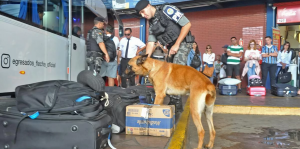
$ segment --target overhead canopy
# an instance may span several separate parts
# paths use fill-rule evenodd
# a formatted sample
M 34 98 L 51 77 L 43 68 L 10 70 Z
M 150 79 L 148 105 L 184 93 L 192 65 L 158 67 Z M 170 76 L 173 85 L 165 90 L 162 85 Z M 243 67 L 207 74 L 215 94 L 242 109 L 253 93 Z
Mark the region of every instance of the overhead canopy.
M 136 4 L 139 0 L 102 0 L 106 7 L 110 9 L 110 8 L 117 9 L 130 9 L 134 8 Z M 155 5 L 159 5 L 165 3 L 174 3 L 188 1 L 193 1 L 191 0 L 149 0 L 150 4 Z

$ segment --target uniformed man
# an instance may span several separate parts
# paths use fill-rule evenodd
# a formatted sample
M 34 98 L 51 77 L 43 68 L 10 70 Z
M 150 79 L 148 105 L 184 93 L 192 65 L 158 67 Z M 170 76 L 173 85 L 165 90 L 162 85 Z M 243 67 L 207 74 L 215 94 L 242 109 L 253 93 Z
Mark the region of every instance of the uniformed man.
M 92 59 L 93 61 L 98 59 L 99 60 L 98 58 L 102 58 L 104 56 L 105 61 L 109 63 L 110 59 L 105 46 L 103 38 L 104 31 L 105 21 L 104 19 L 100 17 L 96 17 L 94 20 L 94 27 L 88 32 L 87 37 L 87 57 L 92 57 Z M 94 68 L 98 73 L 100 72 L 100 68 Z M 97 62 L 100 63 L 101 65 L 101 62 Z
M 162 45 L 167 47 L 169 54 L 167 61 L 178 64 L 186 65 L 188 55 L 192 47 L 192 43 L 194 42 L 194 38 L 190 34 L 191 23 L 189 21 L 179 9 L 172 5 L 166 4 L 161 5 L 155 7 L 150 4 L 148 0 L 141 0 L 136 4 L 135 8 L 137 12 L 149 21 L 149 33 L 147 46 L 146 50 L 146 54 L 150 57 L 152 53 L 154 44 L 158 40 Z M 182 111 L 182 101 L 180 96 L 171 96 L 169 104 L 175 104 L 177 112 Z

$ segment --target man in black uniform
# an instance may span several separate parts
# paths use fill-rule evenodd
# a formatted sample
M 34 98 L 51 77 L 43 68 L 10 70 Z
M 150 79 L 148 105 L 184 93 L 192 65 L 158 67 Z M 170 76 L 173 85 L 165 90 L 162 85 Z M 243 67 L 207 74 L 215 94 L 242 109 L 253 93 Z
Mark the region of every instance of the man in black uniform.
M 100 60 L 103 56 L 103 53 L 106 61 L 107 62 L 111 61 L 110 60 L 108 53 L 103 40 L 104 32 L 105 21 L 104 19 L 100 17 L 96 17 L 94 20 L 94 27 L 88 32 L 87 37 L 87 57 L 91 59 L 92 59 L 93 62 L 90 63 L 97 63 L 100 65 L 101 64 Z M 100 72 L 100 68 L 94 68 L 98 73 Z M 99 67 L 101 66 L 97 66 Z M 95 62 L 96 61 L 98 62 Z
M 178 8 L 172 5 L 166 4 L 154 7 L 150 4 L 148 0 L 141 0 L 136 4 L 135 8 L 137 12 L 149 21 L 149 32 L 148 41 L 146 49 L 146 53 L 150 57 L 152 54 L 155 41 L 159 41 L 163 46 L 167 46 L 167 49 L 169 49 L 169 56 L 167 60 L 169 62 L 175 63 L 177 64 L 186 65 L 188 55 L 192 47 L 194 40 L 190 33 L 191 24 L 187 18 L 184 15 Z M 180 96 L 170 96 L 170 101 L 169 105 L 171 104 L 175 104 L 176 110 L 178 112 L 182 111 L 182 101 Z

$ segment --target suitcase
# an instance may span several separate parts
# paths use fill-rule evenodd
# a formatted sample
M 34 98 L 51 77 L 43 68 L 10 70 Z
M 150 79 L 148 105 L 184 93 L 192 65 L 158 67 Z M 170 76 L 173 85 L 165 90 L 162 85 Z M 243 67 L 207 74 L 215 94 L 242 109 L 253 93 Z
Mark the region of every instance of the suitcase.
M 261 86 L 257 86 L 259 87 L 248 87 L 247 90 L 248 95 L 253 96 L 265 96 L 266 94 L 266 88 Z
M 133 90 L 126 88 L 127 89 L 123 89 L 119 87 L 105 87 L 105 91 L 108 95 L 109 104 L 108 106 L 104 108 L 112 118 L 113 119 L 112 126 L 112 132 L 115 133 L 119 133 L 124 131 L 125 129 L 126 110 L 126 106 L 136 104 L 140 102 L 139 99 L 139 94 L 136 94 Z
M 75 149 L 102 149 L 106 147 L 109 134 L 111 132 L 111 128 L 110 128 L 112 120 L 110 116 L 104 110 L 96 116 L 88 118 L 79 115 L 75 115 L 65 114 L 58 115 L 50 114 L 52 115 L 40 114 L 36 119 L 31 119 L 27 117 L 22 115 L 17 109 L 14 103 L 9 105 L 7 101 L 4 105 L 0 101 L 0 120 L 2 124 L 0 126 L 1 131 L 0 136 L 0 144 L 1 148 L 10 149 L 68 149 L 66 148 Z
M 283 97 L 284 96 L 289 96 L 293 97 L 298 95 L 297 94 L 298 89 L 295 87 L 288 84 L 277 84 L 271 87 L 271 93 L 274 95 Z
M 222 95 L 231 95 L 229 96 L 237 95 L 237 93 L 238 87 L 235 85 L 220 85 L 219 88 L 219 94 Z

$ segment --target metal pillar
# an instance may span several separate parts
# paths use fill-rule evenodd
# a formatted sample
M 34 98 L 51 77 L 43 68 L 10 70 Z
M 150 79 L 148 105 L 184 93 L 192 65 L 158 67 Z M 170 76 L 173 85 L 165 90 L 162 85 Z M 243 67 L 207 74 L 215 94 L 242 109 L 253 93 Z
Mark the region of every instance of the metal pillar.
M 69 44 L 68 59 L 68 64 L 69 62 L 68 69 L 69 67 L 68 76 L 68 80 L 71 81 L 71 60 L 72 44 L 72 0 L 69 0 L 69 31 L 68 36 Z
M 84 39 L 84 8 L 85 4 L 84 6 L 84 1 L 80 2 L 82 3 L 81 10 L 81 28 L 82 36 Z

